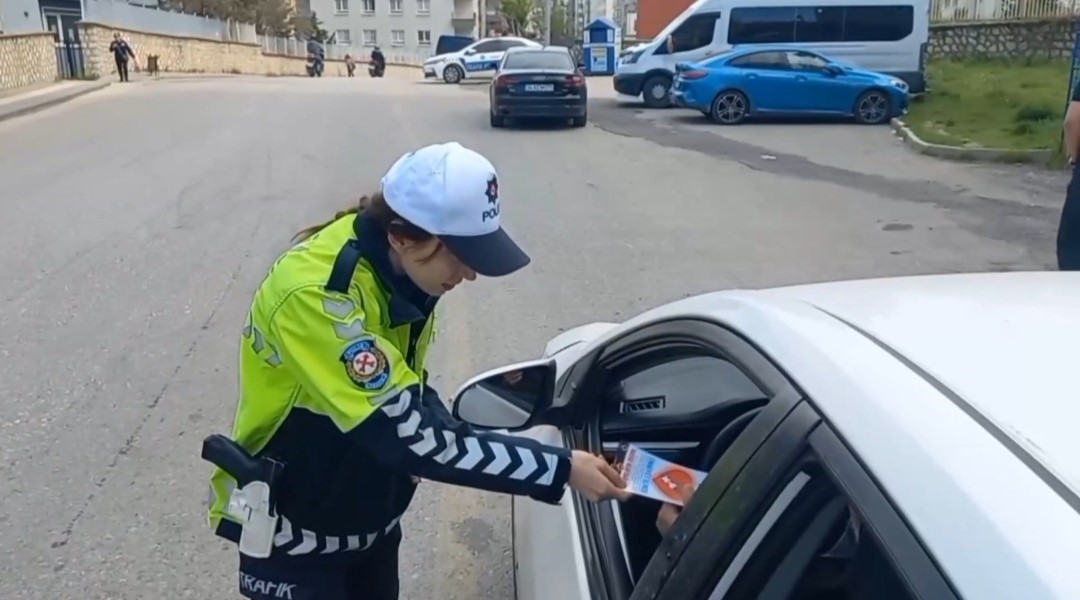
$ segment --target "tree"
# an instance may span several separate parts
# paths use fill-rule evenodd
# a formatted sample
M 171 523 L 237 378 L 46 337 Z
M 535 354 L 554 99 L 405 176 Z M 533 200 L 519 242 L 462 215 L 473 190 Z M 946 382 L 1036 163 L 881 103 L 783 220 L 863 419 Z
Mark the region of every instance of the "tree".
M 309 21 L 310 23 L 310 31 L 309 38 L 319 43 L 325 43 L 329 36 L 328 32 L 322 28 L 322 23 L 318 18 L 316 12 L 312 11 Z
M 534 22 L 534 18 L 537 10 L 534 0 L 502 0 L 501 5 L 501 11 L 507 23 L 507 25 L 512 35 L 520 36 L 526 32 Z

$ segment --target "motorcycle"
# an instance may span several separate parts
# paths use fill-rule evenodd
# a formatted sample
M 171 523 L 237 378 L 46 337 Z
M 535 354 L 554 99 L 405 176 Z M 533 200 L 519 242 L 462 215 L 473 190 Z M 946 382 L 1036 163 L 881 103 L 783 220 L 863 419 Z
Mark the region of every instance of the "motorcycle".
M 309 77 L 321 77 L 323 73 L 324 67 L 323 60 L 313 53 L 308 53 L 306 69 Z
M 385 72 L 385 64 L 381 63 L 371 63 L 368 70 L 369 76 L 373 78 L 378 77 L 383 77 Z

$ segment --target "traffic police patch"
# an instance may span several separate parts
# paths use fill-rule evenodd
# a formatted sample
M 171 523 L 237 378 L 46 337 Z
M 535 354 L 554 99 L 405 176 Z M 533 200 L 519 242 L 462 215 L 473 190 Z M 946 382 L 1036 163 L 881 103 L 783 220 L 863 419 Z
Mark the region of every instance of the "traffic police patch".
M 342 353 L 341 358 L 350 379 L 360 388 L 369 391 L 376 391 L 385 387 L 390 378 L 391 372 L 389 361 L 386 356 L 377 346 L 374 339 L 370 337 L 364 337 L 350 343 Z

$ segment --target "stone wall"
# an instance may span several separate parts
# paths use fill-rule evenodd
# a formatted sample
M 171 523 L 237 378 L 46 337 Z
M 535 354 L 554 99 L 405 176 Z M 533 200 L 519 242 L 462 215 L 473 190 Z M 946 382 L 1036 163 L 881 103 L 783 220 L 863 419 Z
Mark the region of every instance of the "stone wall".
M 932 58 L 984 58 L 989 57 L 1012 58 L 1069 58 L 1072 53 L 1075 31 L 1075 22 L 1071 19 L 1052 18 L 1010 21 L 978 22 L 950 24 L 935 24 L 931 26 L 929 52 Z
M 58 78 L 58 69 L 53 37 L 50 32 L 0 35 L 0 91 L 54 81 Z
M 79 26 L 86 54 L 87 73 L 101 77 L 115 76 L 116 70 L 114 60 L 108 49 L 115 31 L 120 31 L 132 46 L 140 66 L 145 67 L 149 55 L 158 55 L 158 68 L 163 72 L 251 74 L 278 76 L 305 75 L 306 58 L 264 54 L 259 45 L 150 33 L 125 29 L 118 29 L 104 24 L 81 22 Z M 345 76 L 344 63 L 340 61 L 327 61 L 324 76 Z

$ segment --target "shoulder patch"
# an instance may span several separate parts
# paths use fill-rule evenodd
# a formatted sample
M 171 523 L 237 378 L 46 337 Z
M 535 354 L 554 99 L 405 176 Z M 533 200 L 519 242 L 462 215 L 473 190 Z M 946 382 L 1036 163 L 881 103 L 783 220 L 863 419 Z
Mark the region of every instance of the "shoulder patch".
M 350 379 L 360 388 L 369 391 L 378 391 L 385 387 L 390 379 L 391 373 L 391 367 L 388 359 L 384 352 L 377 347 L 374 338 L 368 336 L 364 336 L 348 344 L 341 355 L 341 360 Z

